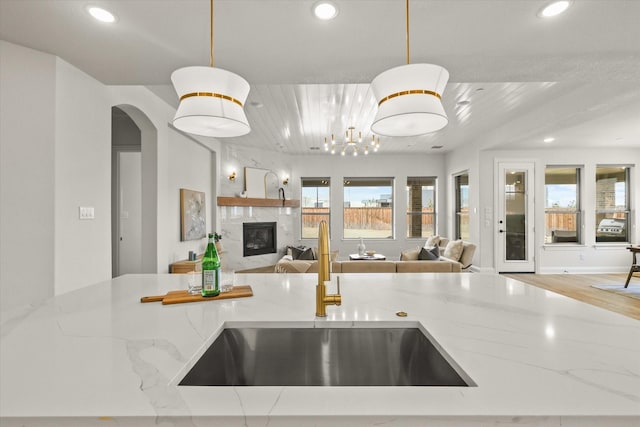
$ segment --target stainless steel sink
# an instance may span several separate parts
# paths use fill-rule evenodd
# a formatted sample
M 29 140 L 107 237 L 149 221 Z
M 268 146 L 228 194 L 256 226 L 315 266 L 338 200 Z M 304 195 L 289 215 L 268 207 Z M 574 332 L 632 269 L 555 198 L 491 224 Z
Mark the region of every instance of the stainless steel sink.
M 226 328 L 216 339 L 178 385 L 193 386 L 463 386 L 475 385 L 472 380 L 445 354 L 434 345 L 418 327 L 404 328 L 262 328 Z

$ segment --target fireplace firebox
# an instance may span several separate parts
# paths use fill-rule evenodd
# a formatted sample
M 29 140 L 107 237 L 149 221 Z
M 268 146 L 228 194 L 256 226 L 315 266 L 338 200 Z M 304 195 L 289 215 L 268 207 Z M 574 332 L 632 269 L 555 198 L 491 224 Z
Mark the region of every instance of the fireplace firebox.
M 272 253 L 277 253 L 277 222 L 259 222 L 257 223 L 243 223 L 243 257 Z

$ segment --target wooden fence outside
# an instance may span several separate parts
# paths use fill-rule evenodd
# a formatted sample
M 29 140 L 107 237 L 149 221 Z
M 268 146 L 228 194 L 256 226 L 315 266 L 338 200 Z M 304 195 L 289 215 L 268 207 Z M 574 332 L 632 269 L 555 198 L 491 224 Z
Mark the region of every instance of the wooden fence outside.
M 576 211 L 564 213 L 558 211 L 562 210 L 554 207 L 553 212 L 545 212 L 545 229 L 549 235 L 551 230 L 558 230 L 575 231 L 577 228 L 577 216 L 575 212 Z
M 392 207 L 353 207 L 349 208 L 344 208 L 344 229 L 374 229 L 381 230 L 388 229 L 392 221 Z M 302 214 L 303 227 L 316 226 L 320 220 L 327 220 L 327 215 L 331 210 L 328 208 L 302 208 Z M 421 217 L 421 225 L 432 229 L 434 216 L 433 208 L 424 208 Z M 407 223 L 410 223 L 413 214 L 406 214 Z

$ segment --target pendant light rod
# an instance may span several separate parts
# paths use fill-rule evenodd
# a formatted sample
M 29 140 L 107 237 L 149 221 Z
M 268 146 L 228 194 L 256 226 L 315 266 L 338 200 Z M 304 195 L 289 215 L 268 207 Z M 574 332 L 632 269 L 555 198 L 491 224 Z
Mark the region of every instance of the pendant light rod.
M 406 50 L 407 64 L 410 64 L 410 47 L 409 26 L 409 0 L 406 0 Z
M 214 10 L 214 0 L 210 0 L 210 67 L 214 68 Z

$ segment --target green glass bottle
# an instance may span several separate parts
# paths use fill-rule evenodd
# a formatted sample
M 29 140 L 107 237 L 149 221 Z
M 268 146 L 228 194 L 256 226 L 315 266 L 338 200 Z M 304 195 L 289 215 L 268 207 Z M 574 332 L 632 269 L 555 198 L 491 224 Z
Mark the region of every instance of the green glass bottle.
M 208 234 L 208 242 L 206 250 L 202 260 L 202 291 L 201 289 L 202 296 L 207 297 L 215 296 L 219 295 L 220 291 L 221 276 L 220 274 L 221 266 L 218 254 L 215 246 L 213 234 Z

